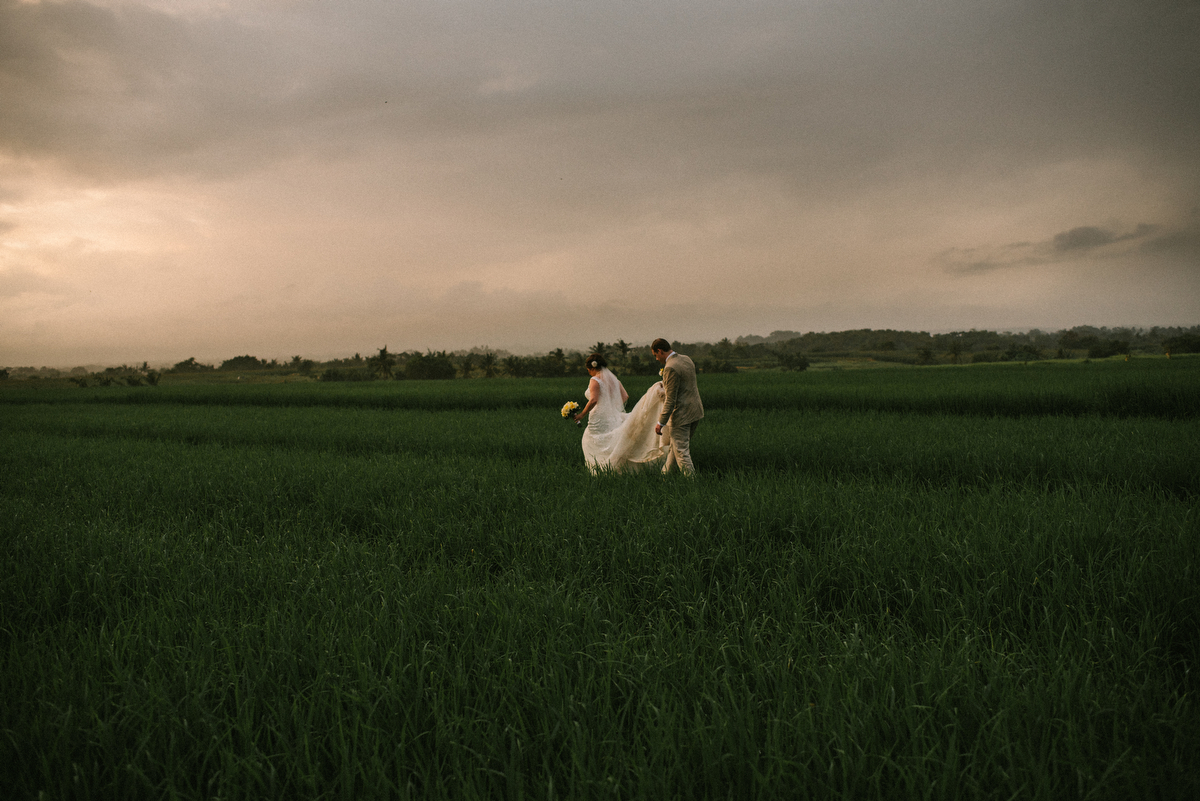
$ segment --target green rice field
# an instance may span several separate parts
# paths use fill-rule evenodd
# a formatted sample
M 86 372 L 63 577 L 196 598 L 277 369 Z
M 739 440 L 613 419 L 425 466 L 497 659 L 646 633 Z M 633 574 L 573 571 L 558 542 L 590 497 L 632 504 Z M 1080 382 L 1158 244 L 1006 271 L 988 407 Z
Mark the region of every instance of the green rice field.
M 692 444 L 699 475 L 590 475 L 583 466 L 578 429 L 557 414 L 565 400 L 582 400 L 584 379 L 521 379 L 76 388 L 7 381 L 0 395 L 0 798 L 535 798 L 1200 798 L 1200 358 L 1130 360 L 699 376 L 707 414 Z M 635 401 L 652 378 L 625 381 Z

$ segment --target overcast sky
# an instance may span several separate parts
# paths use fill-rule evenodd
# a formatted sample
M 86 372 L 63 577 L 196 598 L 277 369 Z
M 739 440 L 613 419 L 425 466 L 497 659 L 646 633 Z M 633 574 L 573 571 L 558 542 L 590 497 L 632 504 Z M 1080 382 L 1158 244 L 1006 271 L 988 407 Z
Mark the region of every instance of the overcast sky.
M 826 331 L 868 327 L 935 331 L 1200 324 L 1200 3 L 1193 1 L 820 0 L 705 2 L 661 0 L 0 0 L 0 366 L 217 360 L 237 355 L 325 358 L 373 351 L 491 347 L 529 353 L 602 341 L 709 340 L 778 330 Z

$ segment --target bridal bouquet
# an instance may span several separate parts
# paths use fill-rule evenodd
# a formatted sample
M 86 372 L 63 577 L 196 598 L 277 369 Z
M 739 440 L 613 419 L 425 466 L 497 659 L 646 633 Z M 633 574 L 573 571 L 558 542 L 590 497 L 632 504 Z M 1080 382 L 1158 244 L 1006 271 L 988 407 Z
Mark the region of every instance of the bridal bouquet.
M 573 412 L 579 408 L 579 404 L 573 401 L 569 401 L 562 407 L 561 416 L 565 419 L 569 419 L 572 415 Z M 581 425 L 577 420 L 575 425 Z

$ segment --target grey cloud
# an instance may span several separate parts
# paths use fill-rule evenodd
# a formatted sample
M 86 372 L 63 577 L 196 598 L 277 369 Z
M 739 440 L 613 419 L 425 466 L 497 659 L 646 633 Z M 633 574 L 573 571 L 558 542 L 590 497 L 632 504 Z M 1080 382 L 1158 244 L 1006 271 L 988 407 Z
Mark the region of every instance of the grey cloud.
M 1200 228 L 1192 228 L 1170 231 L 1145 241 L 1139 250 L 1146 253 L 1190 256 L 1195 259 L 1200 259 Z
M 1161 252 L 1191 246 L 1196 233 L 1182 230 L 1159 234 L 1163 226 L 1142 223 L 1122 234 L 1100 226 L 1077 226 L 1040 242 L 1019 242 L 992 248 L 953 248 L 938 254 L 933 260 L 949 272 L 964 274 L 980 273 L 1009 268 L 1047 265 L 1072 260 L 1084 255 L 1094 258 L 1105 258 L 1126 255 L 1130 249 L 1121 243 L 1140 241 L 1141 252 Z
M 1116 235 L 1105 229 L 1092 226 L 1082 226 L 1055 235 L 1052 240 L 1054 251 L 1088 250 L 1105 245 L 1110 244 L 1116 240 Z
M 0 88 L 6 109 L 0 120 L 0 148 L 19 155 L 52 159 L 85 174 L 122 177 L 168 173 L 244 171 L 287 150 L 289 127 L 317 121 L 330 111 L 312 112 L 302 76 L 294 75 L 267 34 L 225 19 L 190 20 L 135 7 L 108 10 L 80 2 L 26 4 L 12 0 L 0 0 Z
M 1054 250 L 1060 252 L 1083 250 L 1090 250 L 1119 242 L 1146 238 L 1160 230 L 1160 226 L 1141 223 L 1131 232 L 1119 235 L 1108 229 L 1092 226 L 1080 226 L 1055 235 L 1052 240 Z
M 279 14 L 189 18 L 131 6 L 112 11 L 76 1 L 32 4 L 0 0 L 0 79 L 7 112 L 0 123 L 0 148 L 61 160 L 89 173 L 236 172 L 313 147 L 350 152 L 364 135 L 393 139 L 488 136 L 497 131 L 531 131 L 573 147 L 583 170 L 591 149 L 606 141 L 627 169 L 674 167 L 673 180 L 744 171 L 775 175 L 802 192 L 870 182 L 891 164 L 929 170 L 959 170 L 984 160 L 1027 161 L 1117 146 L 1171 160 L 1200 158 L 1193 132 L 1200 123 L 1200 22 L 1193 6 L 1162 3 L 1134 10 L 1115 0 L 1084 5 L 1004 2 L 968 6 L 947 2 L 918 7 L 861 2 L 799 4 L 790 2 L 615 4 L 536 2 L 295 3 Z M 521 161 L 527 154 L 493 149 L 488 159 Z
M 986 273 L 1001 269 L 1047 264 L 1048 259 L 1043 255 L 1045 249 L 1026 243 L 1019 243 L 993 248 L 951 248 L 936 255 L 932 261 L 950 273 L 966 275 Z

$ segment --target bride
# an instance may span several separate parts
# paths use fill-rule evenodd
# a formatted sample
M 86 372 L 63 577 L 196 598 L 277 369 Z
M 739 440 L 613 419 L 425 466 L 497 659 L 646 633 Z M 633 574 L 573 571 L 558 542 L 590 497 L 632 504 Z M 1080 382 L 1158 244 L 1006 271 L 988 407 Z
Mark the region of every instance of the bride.
M 575 418 L 577 422 L 588 415 L 588 424 L 581 440 L 585 461 L 593 474 L 602 470 L 628 471 L 659 462 L 666 456 L 669 429 L 660 436 L 655 434 L 654 428 L 662 408 L 664 393 L 662 381 L 653 385 L 628 414 L 623 410 L 629 396 L 617 376 L 607 369 L 607 362 L 602 354 L 592 353 L 584 363 L 591 378 L 586 394 L 587 403 Z

